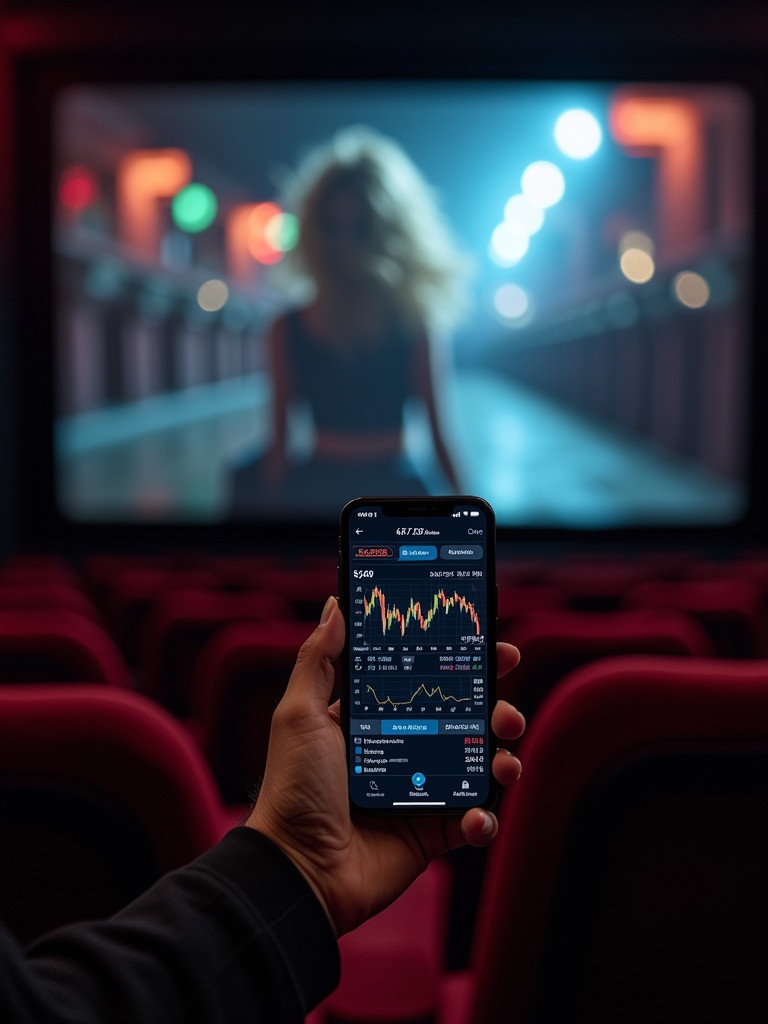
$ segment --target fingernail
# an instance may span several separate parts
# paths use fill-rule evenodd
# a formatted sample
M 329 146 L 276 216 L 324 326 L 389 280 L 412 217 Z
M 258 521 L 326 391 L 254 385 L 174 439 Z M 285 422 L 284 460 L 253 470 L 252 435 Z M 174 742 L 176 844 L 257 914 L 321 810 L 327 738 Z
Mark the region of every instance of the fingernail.
M 327 600 L 323 609 L 320 621 L 320 625 L 323 625 L 327 622 L 331 615 L 337 599 L 331 595 Z
M 481 834 L 485 836 L 485 835 L 489 835 L 493 832 L 494 826 L 494 822 L 490 815 L 485 814 L 483 823 L 481 829 Z

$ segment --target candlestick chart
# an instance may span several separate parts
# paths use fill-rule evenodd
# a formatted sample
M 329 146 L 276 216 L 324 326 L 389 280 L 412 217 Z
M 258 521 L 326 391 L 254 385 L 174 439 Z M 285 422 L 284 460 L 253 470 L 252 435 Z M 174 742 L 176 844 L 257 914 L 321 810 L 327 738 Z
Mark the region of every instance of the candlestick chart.
M 483 612 L 476 599 L 472 600 L 452 589 L 441 588 L 424 596 L 414 595 L 410 588 L 394 585 L 387 586 L 387 592 L 377 586 L 363 596 L 363 625 L 366 642 L 375 642 L 379 638 L 409 640 L 426 639 L 429 634 L 429 643 L 452 643 L 461 635 L 483 636 L 481 616 Z

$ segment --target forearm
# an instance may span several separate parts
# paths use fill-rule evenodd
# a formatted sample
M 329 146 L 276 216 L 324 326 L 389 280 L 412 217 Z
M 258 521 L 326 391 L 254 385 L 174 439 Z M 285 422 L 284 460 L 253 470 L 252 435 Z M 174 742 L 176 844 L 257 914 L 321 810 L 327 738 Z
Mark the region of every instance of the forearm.
M 191 865 L 170 874 L 110 920 L 66 927 L 38 941 L 24 953 L 4 935 L 0 973 L 0 1018 L 6 1024 L 57 1024 L 66 1022 L 116 1024 L 191 1022 L 210 1024 L 302 1021 L 307 1012 L 338 984 L 338 950 L 328 919 L 308 884 L 293 865 L 269 840 L 251 829 L 238 828 Z

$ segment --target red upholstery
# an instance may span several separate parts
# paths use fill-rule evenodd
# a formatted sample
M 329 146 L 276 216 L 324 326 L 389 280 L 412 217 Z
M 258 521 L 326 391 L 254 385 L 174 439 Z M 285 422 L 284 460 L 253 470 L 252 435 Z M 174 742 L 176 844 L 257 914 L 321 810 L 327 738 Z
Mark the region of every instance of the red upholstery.
M 631 588 L 624 596 L 623 605 L 628 608 L 652 608 L 669 612 L 683 612 L 696 618 L 704 627 L 712 639 L 716 655 L 723 657 L 745 658 L 768 656 L 768 620 L 761 588 L 752 581 L 736 577 L 719 577 L 708 579 L 699 579 L 650 581 Z
M 44 581 L 38 582 L 3 582 L 0 577 L 0 609 L 67 609 L 97 620 L 100 618 L 98 610 L 83 591 L 69 583 Z
M 650 569 L 642 563 L 621 559 L 614 561 L 610 560 L 586 561 L 575 560 L 562 562 L 550 568 L 544 577 L 544 582 L 566 594 L 573 609 L 588 611 L 608 611 L 616 608 L 625 592 L 633 585 L 650 578 Z
M 609 659 L 578 669 L 548 697 L 522 743 L 523 777 L 502 801 L 499 837 L 492 847 L 469 975 L 453 980 L 452 1002 L 445 1006 L 442 1024 L 522 1024 L 533 1021 L 755 1021 L 768 1019 L 765 965 L 768 960 L 768 834 L 765 797 L 768 786 L 768 661 L 639 657 Z M 469 1015 L 453 1013 L 468 998 Z
M 189 715 L 190 692 L 198 658 L 207 641 L 220 629 L 235 622 L 287 618 L 291 617 L 287 601 L 266 591 L 223 592 L 215 590 L 190 590 L 175 590 L 159 597 L 146 622 L 142 637 L 143 663 L 142 681 L 146 691 L 179 716 Z
M 103 608 L 108 627 L 129 665 L 136 666 L 141 658 L 140 639 L 146 619 L 161 597 L 176 590 L 194 588 L 216 589 L 218 584 L 216 575 L 204 567 L 185 569 L 172 569 L 161 567 L 131 565 L 116 571 L 114 575 L 95 583 L 96 592 Z
M 226 803 L 243 803 L 262 775 L 266 757 L 272 714 L 284 691 L 294 666 L 299 648 L 312 630 L 305 622 L 263 622 L 259 623 L 237 623 L 221 629 L 205 647 L 199 659 L 190 703 L 191 715 L 202 735 L 202 745 L 217 780 Z
M 30 553 L 23 554 L 17 553 L 7 558 L 0 566 L 0 584 L 11 583 L 54 583 L 77 587 L 79 582 L 75 570 L 62 558 L 54 554 Z
M 524 558 L 515 558 L 499 552 L 497 559 L 497 580 L 500 590 L 506 586 L 522 586 L 537 585 L 541 583 L 549 568 L 549 563 L 546 559 Z
M 512 626 L 523 616 L 531 612 L 559 608 L 567 608 L 568 600 L 564 592 L 548 585 L 526 585 L 498 584 L 498 623 L 500 629 L 506 629 Z
M 0 918 L 25 941 L 62 922 L 113 913 L 153 882 L 159 875 L 196 857 L 218 839 L 226 826 L 215 785 L 203 757 L 179 724 L 147 698 L 129 691 L 103 687 L 43 684 L 32 687 L 11 684 L 0 689 L 0 814 L 3 823 L 0 850 Z
M 445 860 L 433 862 L 405 893 L 389 907 L 340 940 L 341 964 L 341 983 L 319 1008 L 320 1019 L 330 1024 L 357 1024 L 361 1021 L 379 1021 L 394 1024 L 422 1024 L 433 1019 L 440 997 L 440 982 L 444 967 L 444 939 L 452 873 Z
M 571 671 L 583 664 L 603 657 L 637 653 L 688 656 L 705 656 L 713 653 L 712 646 L 703 628 L 693 619 L 680 612 L 628 609 L 613 612 L 543 611 L 520 619 L 512 628 L 500 631 L 500 638 L 519 645 L 522 659 L 516 670 L 500 681 L 499 694 L 513 703 L 530 719 L 551 689 Z
M 323 560 L 318 566 L 312 564 L 261 571 L 253 579 L 254 586 L 280 596 L 289 603 L 294 616 L 306 621 L 316 622 L 328 597 L 338 592 L 338 581 L 335 569 Z
M 105 683 L 130 688 L 133 683 L 126 666 L 112 640 L 92 619 L 65 609 L 39 609 L 13 610 L 1 609 L 0 614 L 0 681 L 13 682 L 77 681 Z

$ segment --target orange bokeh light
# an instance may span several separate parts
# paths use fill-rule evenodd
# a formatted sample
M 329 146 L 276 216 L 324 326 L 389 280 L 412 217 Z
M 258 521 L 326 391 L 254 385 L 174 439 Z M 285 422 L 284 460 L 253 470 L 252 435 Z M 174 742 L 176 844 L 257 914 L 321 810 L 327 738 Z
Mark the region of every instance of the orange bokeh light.
M 682 144 L 697 131 L 698 122 L 695 108 L 684 100 L 662 97 L 632 97 L 619 99 L 612 105 L 610 113 L 611 134 L 618 143 L 628 146 L 670 147 Z
M 232 209 L 228 215 L 226 236 L 227 242 L 228 269 L 231 276 L 242 283 L 248 283 L 254 272 L 254 261 L 260 265 L 277 264 L 284 254 L 269 241 L 267 228 L 271 221 L 282 214 L 281 206 L 272 202 L 241 204 Z
M 248 217 L 248 233 L 247 246 L 252 257 L 258 262 L 264 264 L 274 264 L 282 258 L 282 252 L 269 242 L 267 228 L 270 222 L 281 215 L 282 210 L 275 202 L 265 202 L 254 205 Z
M 633 156 L 653 158 L 656 162 L 654 233 L 660 266 L 699 237 L 706 228 L 707 207 L 706 196 L 706 141 L 701 111 L 695 103 L 680 95 L 652 95 L 630 92 L 626 90 L 614 96 L 609 115 L 610 130 L 615 140 Z
M 158 199 L 171 199 L 192 178 L 192 165 L 189 157 L 182 149 L 168 148 L 166 149 L 129 151 L 120 161 L 117 170 L 117 201 L 119 229 L 121 240 L 154 259 L 159 252 L 161 223 Z

